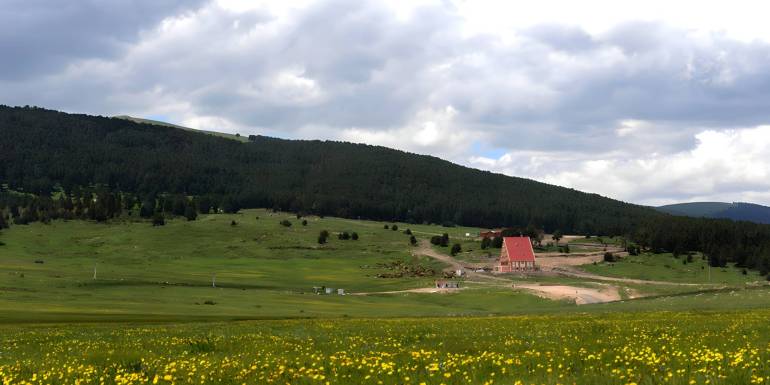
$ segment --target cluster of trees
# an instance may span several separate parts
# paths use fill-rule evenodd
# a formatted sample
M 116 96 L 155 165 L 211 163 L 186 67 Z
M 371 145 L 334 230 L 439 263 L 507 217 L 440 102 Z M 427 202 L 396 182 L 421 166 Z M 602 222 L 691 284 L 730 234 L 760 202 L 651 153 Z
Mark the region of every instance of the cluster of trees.
M 432 236 L 430 239 L 430 243 L 434 245 L 445 247 L 447 247 L 449 243 L 449 237 L 448 233 L 444 233 L 440 236 L 436 235 L 437 236 Z
M 762 275 L 770 274 L 770 226 L 746 222 L 723 219 L 712 219 L 681 217 L 666 217 L 665 220 L 649 220 L 642 223 L 627 237 L 635 243 L 633 253 L 638 254 L 641 249 L 657 252 L 670 252 L 677 256 L 686 254 L 692 251 L 700 251 L 706 256 L 711 266 L 725 266 L 729 263 L 734 263 L 738 266 L 759 270 Z
M 40 195 L 20 193 L 4 189 L 0 190 L 0 228 L 7 227 L 10 223 L 21 225 L 37 222 L 47 223 L 56 219 L 71 220 L 77 219 L 101 222 L 125 215 L 152 219 L 154 225 L 163 225 L 165 216 L 182 216 L 194 221 L 198 216 L 197 201 L 181 195 L 165 196 L 149 196 L 141 199 L 135 194 L 113 191 L 105 187 L 94 187 L 92 188 L 76 188 L 70 193 L 59 191 L 52 195 Z

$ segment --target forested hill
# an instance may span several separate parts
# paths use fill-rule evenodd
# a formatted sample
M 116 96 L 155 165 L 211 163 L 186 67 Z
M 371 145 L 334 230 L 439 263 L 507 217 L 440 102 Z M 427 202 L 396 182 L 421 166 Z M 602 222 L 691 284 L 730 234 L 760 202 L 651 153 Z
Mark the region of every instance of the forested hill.
M 659 211 L 675 215 L 710 218 L 722 218 L 740 221 L 749 221 L 759 223 L 770 224 L 770 207 L 749 203 L 744 203 L 736 202 L 732 203 L 718 202 L 695 202 L 691 203 L 685 203 L 662 206 L 657 208 Z
M 144 196 L 171 193 L 207 197 L 222 209 L 231 210 L 241 207 L 275 207 L 286 210 L 357 218 L 462 224 L 488 227 L 537 225 L 549 231 L 558 229 L 567 233 L 623 234 L 644 218 L 662 215 L 651 209 L 565 188 L 464 167 L 433 157 L 413 154 L 376 146 L 338 142 L 287 140 L 256 136 L 246 143 L 170 127 L 138 123 L 122 119 L 64 113 L 37 108 L 1 107 L 0 114 L 0 181 L 11 189 L 45 195 L 58 187 L 68 192 L 79 186 L 108 185 L 112 189 Z

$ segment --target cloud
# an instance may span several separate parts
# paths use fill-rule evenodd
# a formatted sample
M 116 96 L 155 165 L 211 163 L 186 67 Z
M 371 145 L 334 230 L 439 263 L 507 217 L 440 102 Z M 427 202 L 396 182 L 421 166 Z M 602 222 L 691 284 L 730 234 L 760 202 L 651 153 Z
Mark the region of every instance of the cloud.
M 167 116 L 171 121 L 203 129 L 298 138 L 318 138 L 370 143 L 439 156 L 463 164 L 556 183 L 642 203 L 702 198 L 727 199 L 745 197 L 770 203 L 759 185 L 742 170 L 750 160 L 762 171 L 770 162 L 757 154 L 749 159 L 741 137 L 770 125 L 770 74 L 765 65 L 770 54 L 770 33 L 759 19 L 741 27 L 734 16 L 704 4 L 704 19 L 696 22 L 683 17 L 688 7 L 673 5 L 664 20 L 656 20 L 647 8 L 630 7 L 644 17 L 623 17 L 623 7 L 600 1 L 588 8 L 608 13 L 613 24 L 581 7 L 545 5 L 512 15 L 495 4 L 444 1 L 388 2 L 343 0 L 278 2 L 227 0 L 196 2 L 163 1 L 133 2 L 74 1 L 60 7 L 44 0 L 12 1 L 0 11 L 0 47 L 12 60 L 0 61 L 0 103 L 33 104 L 69 111 L 111 115 Z M 717 174 L 697 165 L 711 151 L 719 153 L 713 138 L 734 140 L 735 157 L 708 160 L 708 164 L 725 163 Z M 720 15 L 732 23 L 729 31 L 719 27 Z M 646 180 L 644 187 L 631 183 Z

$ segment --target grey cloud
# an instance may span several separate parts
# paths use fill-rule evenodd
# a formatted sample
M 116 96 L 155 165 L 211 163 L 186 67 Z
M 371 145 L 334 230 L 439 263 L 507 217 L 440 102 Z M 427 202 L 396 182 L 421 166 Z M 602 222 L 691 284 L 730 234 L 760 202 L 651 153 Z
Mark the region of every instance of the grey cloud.
M 143 28 L 153 26 L 165 17 L 199 6 L 202 0 L 145 0 L 141 1 L 123 0 L 102 1 L 98 0 L 51 1 L 39 0 L 5 0 L 0 11 L 0 49 L 6 59 L 0 62 L 0 79 L 23 79 L 59 70 L 72 61 L 90 58 L 114 58 L 139 38 L 139 33 Z

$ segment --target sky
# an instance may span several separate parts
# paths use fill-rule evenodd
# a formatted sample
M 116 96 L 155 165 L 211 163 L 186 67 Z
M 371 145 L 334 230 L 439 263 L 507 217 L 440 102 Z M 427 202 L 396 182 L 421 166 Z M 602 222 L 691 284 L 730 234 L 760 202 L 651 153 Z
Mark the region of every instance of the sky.
M 646 205 L 696 201 L 740 201 L 770 205 L 770 24 L 766 19 L 770 6 L 760 1 L 555 1 L 519 2 L 451 0 L 399 1 L 333 0 L 329 1 L 153 0 L 4 0 L 0 12 L 0 105 L 33 105 L 70 112 L 154 118 L 199 129 L 295 139 L 323 139 L 375 144 L 438 157 L 466 166 L 532 179 Z

